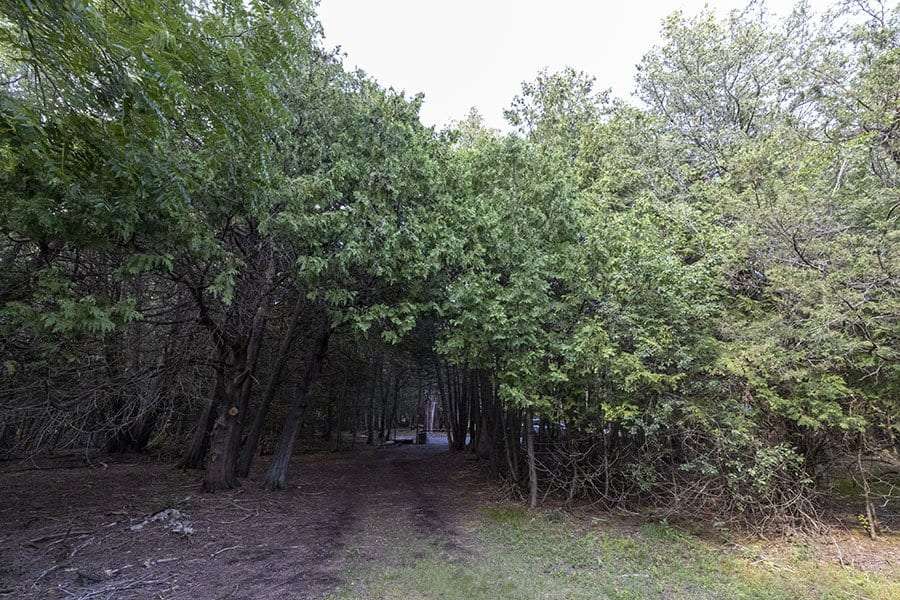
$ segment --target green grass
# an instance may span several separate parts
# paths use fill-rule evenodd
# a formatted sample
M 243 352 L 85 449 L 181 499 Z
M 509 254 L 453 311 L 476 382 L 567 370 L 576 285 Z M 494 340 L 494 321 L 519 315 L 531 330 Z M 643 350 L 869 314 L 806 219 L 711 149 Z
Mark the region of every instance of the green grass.
M 742 554 L 713 545 L 665 525 L 648 525 L 632 532 L 608 531 L 601 527 L 588 527 L 560 513 L 531 513 L 515 507 L 484 509 L 462 542 L 464 550 L 448 548 L 439 540 L 422 540 L 394 548 L 383 564 L 352 564 L 346 573 L 347 585 L 335 595 L 335 599 L 419 599 L 450 600 L 555 599 L 578 600 L 664 598 L 790 599 L 803 598 L 830 599 L 900 599 L 899 573 L 875 575 L 818 562 L 801 546 L 775 560 L 761 560 L 751 548 Z

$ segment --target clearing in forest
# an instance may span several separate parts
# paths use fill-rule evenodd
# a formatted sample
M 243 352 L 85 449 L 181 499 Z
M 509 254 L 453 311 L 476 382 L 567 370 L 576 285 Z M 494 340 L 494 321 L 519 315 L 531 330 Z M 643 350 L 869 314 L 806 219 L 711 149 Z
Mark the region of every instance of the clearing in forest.
M 147 462 L 99 463 L 92 467 L 30 469 L 11 467 L 0 474 L 0 594 L 10 598 L 304 599 L 405 598 L 515 599 L 530 598 L 900 598 L 900 547 L 895 539 L 874 544 L 856 536 L 836 537 L 832 546 L 819 548 L 801 543 L 766 545 L 705 541 L 664 524 L 627 522 L 615 517 L 549 510 L 531 512 L 499 499 L 498 489 L 480 476 L 477 464 L 449 452 L 443 443 L 424 446 L 398 446 L 338 454 L 321 454 L 302 458 L 287 492 L 265 493 L 253 478 L 236 491 L 217 495 L 201 494 L 193 474 Z

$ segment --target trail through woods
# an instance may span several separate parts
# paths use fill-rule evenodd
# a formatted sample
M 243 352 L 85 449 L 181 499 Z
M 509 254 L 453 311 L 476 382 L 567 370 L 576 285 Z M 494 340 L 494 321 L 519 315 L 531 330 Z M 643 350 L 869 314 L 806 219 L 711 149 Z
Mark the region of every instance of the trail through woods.
M 264 492 L 255 477 L 234 492 L 216 495 L 200 494 L 195 474 L 149 463 L 97 464 L 95 468 L 52 468 L 0 473 L 0 593 L 12 598 L 190 598 L 200 600 L 219 598 L 319 598 L 344 583 L 351 556 L 354 561 L 378 561 L 397 544 L 436 544 L 450 553 L 466 553 L 458 524 L 464 518 L 463 505 L 478 494 L 462 458 L 448 454 L 445 442 L 423 446 L 405 445 L 340 454 L 297 458 L 296 473 L 285 493 Z
M 876 545 L 863 535 L 840 535 L 813 549 L 807 544 L 713 544 L 651 520 L 625 520 L 594 511 L 566 513 L 549 507 L 530 512 L 519 503 L 497 500 L 498 489 L 464 453 L 450 453 L 445 439 L 425 446 L 404 445 L 375 448 L 358 444 L 355 452 L 296 455 L 287 491 L 274 493 L 263 490 L 260 469 L 237 490 L 219 494 L 202 494 L 195 474 L 133 457 L 120 463 L 94 461 L 90 468 L 78 461 L 0 466 L 0 599 L 251 599 L 396 600 L 400 599 L 489 600 L 636 598 L 735 598 L 785 600 L 801 598 L 897 598 L 900 545 L 886 538 Z

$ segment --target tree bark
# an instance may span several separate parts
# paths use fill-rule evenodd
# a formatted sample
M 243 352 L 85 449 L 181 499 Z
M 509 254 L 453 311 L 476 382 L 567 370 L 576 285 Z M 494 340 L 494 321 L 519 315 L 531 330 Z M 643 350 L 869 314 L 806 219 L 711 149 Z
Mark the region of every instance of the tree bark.
M 217 416 L 213 424 L 209 444 L 208 458 L 202 486 L 204 491 L 209 492 L 231 489 L 239 485 L 235 475 L 234 466 L 234 454 L 230 445 L 233 429 L 237 427 L 239 422 L 239 410 L 236 405 L 243 381 L 242 377 L 249 374 L 243 373 L 233 379 L 228 385 L 224 386 L 223 393 L 215 400 Z
M 239 353 L 232 351 L 236 374 L 226 389 L 225 395 L 221 398 L 220 407 L 210 438 L 210 453 L 203 484 L 204 491 L 211 492 L 237 487 L 239 483 L 236 477 L 236 466 L 243 416 L 249 403 L 249 396 L 252 385 L 252 374 L 255 368 L 264 333 L 268 310 L 268 303 L 264 300 L 254 316 L 246 346 Z
M 441 414 L 448 441 L 448 446 L 452 449 L 453 445 L 452 424 L 452 420 L 450 412 L 449 389 L 449 381 L 445 388 L 445 382 L 442 376 L 442 370 L 439 359 L 435 358 L 435 369 L 437 381 L 438 391 L 441 407 Z
M 297 330 L 304 305 L 304 298 L 300 293 L 290 317 L 288 328 L 281 341 L 274 365 L 247 437 L 242 447 L 237 469 L 238 477 L 247 477 L 256 453 L 260 436 L 271 405 L 281 381 L 282 375 L 290 353 L 291 346 Z
M 377 392 L 375 387 L 372 387 L 368 396 L 368 406 L 366 414 L 366 424 L 367 432 L 366 441 L 367 445 L 372 445 L 374 442 L 374 400 Z
M 538 486 L 535 460 L 534 443 L 533 413 L 530 409 L 527 413 L 526 432 L 526 438 L 528 465 L 529 481 L 529 506 L 534 509 L 537 505 Z
M 469 450 L 477 455 L 478 451 L 479 436 L 482 428 L 482 417 L 480 402 L 480 385 L 481 381 L 479 372 L 475 371 L 471 375 L 468 382 L 468 400 L 467 405 Z
M 273 490 L 286 489 L 286 477 L 289 463 L 293 450 L 301 420 L 305 410 L 308 391 L 315 378 L 319 373 L 327 355 L 328 344 L 331 332 L 330 323 L 324 322 L 317 340 L 316 349 L 308 362 L 306 370 L 296 395 L 293 399 L 269 468 L 265 477 L 264 483 L 267 488 Z
M 168 338 L 158 359 L 151 389 L 148 395 L 149 403 L 137 420 L 123 432 L 113 444 L 118 446 L 120 450 L 136 452 L 143 452 L 147 447 L 156 428 L 157 423 L 164 407 L 164 402 L 173 383 L 174 375 L 171 368 L 171 361 L 174 347 L 179 344 L 179 335 L 183 327 L 183 323 L 179 322 L 173 324 L 168 334 Z
M 188 449 L 180 462 L 180 467 L 184 469 L 199 469 L 204 466 L 208 445 L 209 436 L 216 418 L 217 399 L 224 393 L 224 377 L 221 370 L 221 351 L 216 351 L 216 369 L 214 382 L 211 388 L 207 403 L 197 423 Z
M 395 374 L 392 398 L 391 401 L 391 407 L 388 419 L 387 420 L 387 439 L 392 439 L 392 431 L 397 418 L 398 402 L 401 376 L 399 371 L 395 373 Z
M 516 461 L 511 442 L 511 433 L 507 425 L 508 419 L 508 411 L 504 410 L 500 415 L 505 454 L 510 475 L 513 481 L 518 482 L 519 478 L 518 465 Z

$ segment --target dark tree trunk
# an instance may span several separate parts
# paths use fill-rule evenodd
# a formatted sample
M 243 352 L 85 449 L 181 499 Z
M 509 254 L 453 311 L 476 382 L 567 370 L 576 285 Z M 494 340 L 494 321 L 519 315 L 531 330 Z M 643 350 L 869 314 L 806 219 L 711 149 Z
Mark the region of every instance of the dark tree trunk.
M 186 469 L 201 469 L 204 465 L 208 447 L 209 436 L 217 415 L 217 400 L 225 393 L 224 378 L 219 364 L 222 355 L 217 351 L 216 358 L 216 371 L 214 383 L 210 390 L 209 398 L 196 426 L 188 449 L 180 462 L 180 467 Z
M 487 392 L 489 396 L 491 409 L 490 440 L 490 445 L 491 467 L 494 473 L 499 476 L 502 472 L 503 455 L 505 450 L 505 437 L 502 424 L 503 416 L 503 409 L 497 397 L 497 387 L 492 377 L 487 382 L 488 387 Z
M 496 420 L 496 412 L 493 398 L 491 394 L 492 388 L 487 373 L 482 373 L 479 379 L 478 393 L 479 399 L 479 425 L 474 446 L 477 455 L 481 458 L 490 458 L 493 466 L 495 462 Z
M 529 504 L 531 508 L 535 508 L 537 504 L 538 487 L 535 457 L 534 442 L 533 413 L 529 410 L 526 414 L 526 440 L 528 464 L 529 496 Z
M 296 333 L 304 304 L 301 293 L 290 316 L 288 328 L 281 341 L 274 365 L 249 432 L 243 445 L 237 467 L 237 473 L 239 477 L 247 477 L 257 450 L 259 439 L 271 406 L 281 380 L 283 371 L 290 353 L 291 345 Z
M 130 426 L 118 432 L 110 441 L 107 448 L 108 452 L 143 452 L 149 443 L 159 418 L 163 411 L 163 400 L 167 397 L 173 378 L 170 367 L 173 347 L 183 324 L 179 322 L 173 326 L 169 333 L 169 339 L 165 344 L 158 358 L 152 386 L 147 395 L 147 401 L 142 412 Z
M 448 440 L 448 444 L 452 449 L 453 445 L 453 438 L 450 414 L 449 387 L 449 382 L 446 382 L 442 375 L 442 368 L 439 359 L 435 358 L 435 368 L 439 398 L 441 406 L 441 416 Z
M 209 458 L 203 480 L 203 489 L 207 492 L 214 492 L 233 488 L 239 485 L 235 473 L 235 459 L 231 442 L 234 438 L 233 431 L 240 423 L 237 397 L 243 382 L 242 378 L 238 375 L 229 385 L 225 386 L 224 393 L 216 400 L 217 410 L 217 416 L 210 435 Z
M 468 400 L 467 404 L 469 448 L 472 452 L 477 454 L 482 422 L 482 416 L 480 402 L 480 377 L 478 371 L 472 373 L 468 385 Z
M 226 388 L 225 393 L 220 399 L 218 413 L 210 438 L 210 447 L 209 460 L 203 482 L 203 489 L 209 493 L 236 487 L 239 483 L 236 477 L 236 467 L 243 417 L 249 403 L 249 397 L 252 385 L 252 375 L 255 368 L 264 333 L 268 304 L 264 301 L 255 314 L 245 348 L 241 349 L 240 353 L 232 353 L 234 360 L 230 361 L 235 365 L 236 375 Z
M 398 404 L 401 375 L 398 371 L 395 375 L 394 382 L 390 413 L 387 422 L 387 429 L 388 439 L 391 439 L 393 433 L 391 433 L 397 418 Z
M 359 422 L 359 399 L 358 394 L 354 392 L 352 410 L 352 419 L 350 423 L 350 428 L 351 442 L 350 440 L 351 449 L 355 448 L 356 441 Z
M 510 415 L 510 410 L 504 410 L 502 414 L 503 434 L 507 460 L 511 476 L 514 481 L 518 483 L 521 481 L 521 477 L 519 463 L 519 454 L 520 450 L 519 439 L 519 426 L 520 418 L 518 414 Z
M 328 344 L 331 332 L 330 325 L 325 322 L 319 335 L 314 352 L 309 361 L 300 386 L 297 391 L 297 395 L 293 398 L 269 468 L 265 477 L 265 485 L 268 489 L 277 490 L 286 489 L 286 476 L 301 420 L 305 410 L 308 391 L 314 379 L 319 373 L 327 355 Z
M 345 396 L 342 392 L 338 397 L 335 408 L 335 414 L 332 426 L 334 433 L 334 442 L 333 451 L 340 452 L 342 448 L 342 430 L 345 408 Z
M 451 451 L 464 451 L 466 447 L 469 424 L 469 398 L 470 394 L 469 383 L 469 372 L 467 368 L 453 368 L 452 377 L 448 367 L 448 382 L 452 383 L 448 385 L 450 404 L 450 427 L 453 431 L 453 438 L 451 444 Z
M 379 416 L 378 427 L 378 436 L 379 442 L 385 442 L 387 433 L 386 433 L 388 414 L 388 402 L 391 391 L 390 382 L 386 382 L 381 387 L 381 396 Z
M 321 438 L 325 441 L 331 441 L 332 435 L 334 431 L 334 427 L 336 418 L 335 414 L 336 402 L 333 395 L 329 397 L 327 404 L 327 408 L 324 421 L 324 425 L 321 434 Z
M 367 445 L 372 445 L 374 442 L 374 400 L 376 393 L 376 388 L 373 387 L 368 396 L 368 406 L 366 414 L 366 424 L 367 432 L 366 441 Z

